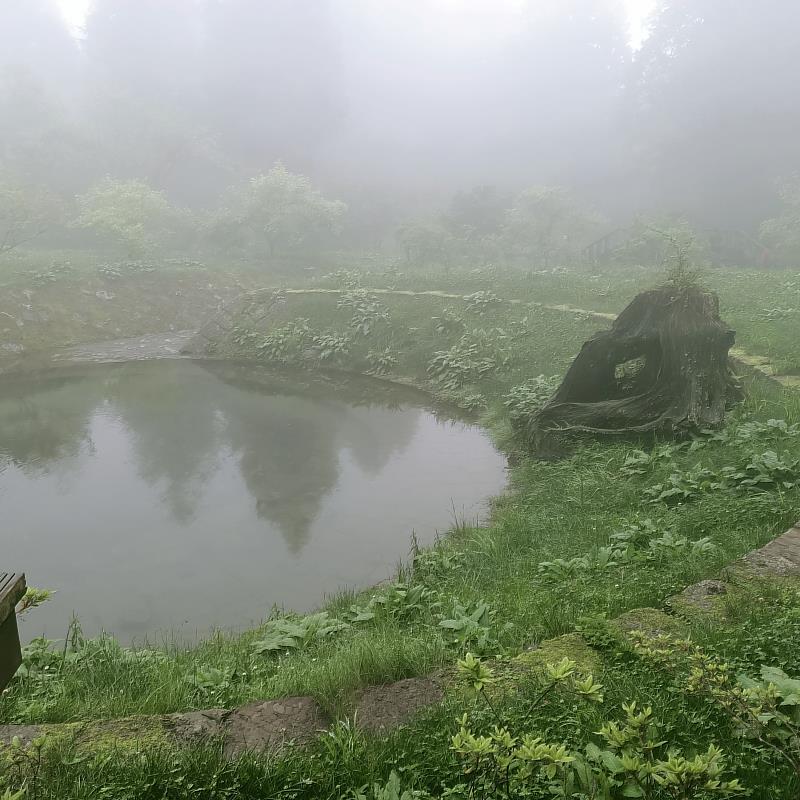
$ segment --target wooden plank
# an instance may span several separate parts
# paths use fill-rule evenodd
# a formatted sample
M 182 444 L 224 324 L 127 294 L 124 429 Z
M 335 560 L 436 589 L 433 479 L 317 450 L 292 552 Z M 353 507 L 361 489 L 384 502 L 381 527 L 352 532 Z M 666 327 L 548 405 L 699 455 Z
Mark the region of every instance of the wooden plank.
M 21 651 L 15 607 L 25 594 L 26 584 L 24 574 L 0 572 L 0 691 L 4 688 L 15 674 L 21 663 Z
M 25 576 L 21 573 L 12 573 L 0 572 L 0 624 L 10 616 L 14 616 L 14 608 L 24 595 L 26 590 Z
M 14 675 L 22 662 L 21 651 L 16 614 L 12 613 L 4 622 L 0 623 L 0 691 L 2 691 Z

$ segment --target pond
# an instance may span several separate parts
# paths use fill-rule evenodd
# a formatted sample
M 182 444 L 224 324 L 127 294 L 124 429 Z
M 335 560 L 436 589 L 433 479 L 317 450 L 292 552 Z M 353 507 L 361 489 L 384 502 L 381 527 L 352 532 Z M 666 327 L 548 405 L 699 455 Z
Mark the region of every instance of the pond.
M 113 364 L 84 364 L 3 378 L 0 387 L 0 499 L 3 567 L 26 572 L 29 584 L 56 590 L 52 601 L 24 616 L 22 637 L 62 638 L 74 613 L 88 636 L 107 630 L 123 641 L 192 640 L 214 628 L 241 629 L 261 622 L 273 607 L 309 611 L 342 588 L 364 587 L 390 576 L 399 561 L 408 559 L 413 535 L 420 544 L 430 543 L 458 518 L 481 516 L 487 498 L 505 487 L 505 461 L 480 428 L 433 412 L 422 395 L 377 381 L 288 375 L 245 364 L 218 361 L 158 360 Z

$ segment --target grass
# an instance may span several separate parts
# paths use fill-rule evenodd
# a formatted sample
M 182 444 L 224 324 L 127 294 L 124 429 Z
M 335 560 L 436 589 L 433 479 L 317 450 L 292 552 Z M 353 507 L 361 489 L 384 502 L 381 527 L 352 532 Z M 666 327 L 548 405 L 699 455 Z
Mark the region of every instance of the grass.
M 676 475 L 691 482 L 699 464 L 718 475 L 769 449 L 800 458 L 800 438 L 750 424 L 774 418 L 800 423 L 799 396 L 759 381 L 748 384 L 747 400 L 729 416 L 725 436 L 708 438 L 691 448 L 667 442 L 583 442 L 567 460 L 546 464 L 528 459 L 516 443 L 504 400 L 512 388 L 540 375 L 561 373 L 584 339 L 600 326 L 597 320 L 541 308 L 491 304 L 481 313 L 467 301 L 380 295 L 374 298 L 389 319 L 375 321 L 368 336 L 353 333 L 353 307 L 339 308 L 333 295 L 290 295 L 265 322 L 255 326 L 244 316 L 230 337 L 218 343 L 219 355 L 265 358 L 264 338 L 284 329 L 279 358 L 285 364 L 359 371 L 374 369 L 369 352 L 391 350 L 389 372 L 480 412 L 495 436 L 515 455 L 509 494 L 496 500 L 490 522 L 480 529 L 460 520 L 448 537 L 401 570 L 397 583 L 334 598 L 324 607 L 331 617 L 350 622 L 349 627 L 296 649 L 257 655 L 253 644 L 269 635 L 269 625 L 242 635 L 216 634 L 194 648 L 123 649 L 109 638 L 29 652 L 24 672 L 0 699 L 0 721 L 33 723 L 101 719 L 131 714 L 159 714 L 297 694 L 312 694 L 332 714 L 346 720 L 356 689 L 451 666 L 468 650 L 503 659 L 595 620 L 593 630 L 602 629 L 603 620 L 642 606 L 661 608 L 668 597 L 701 578 L 717 575 L 727 564 L 786 529 L 798 516 L 800 489 L 776 486 L 761 492 L 695 483 L 684 503 L 651 502 L 648 490 Z M 436 795 L 462 781 L 461 769 L 448 744 L 459 716 L 468 709 L 478 730 L 491 726 L 491 716 L 454 692 L 443 705 L 386 738 L 372 738 L 343 723 L 306 751 L 290 750 L 280 759 L 248 758 L 226 763 L 214 748 L 178 752 L 153 745 L 137 753 L 79 755 L 68 741 L 53 744 L 38 763 L 36 798 L 120 797 L 333 798 L 353 796 L 366 784 L 385 783 L 393 766 L 405 786 Z M 687 695 L 669 673 L 641 660 L 622 643 L 601 636 L 593 641 L 602 657 L 606 700 L 600 707 L 557 696 L 536 704 L 542 686 L 536 677 L 522 678 L 498 705 L 508 726 L 580 749 L 629 700 L 654 706 L 664 739 L 692 754 L 714 741 L 723 747 L 734 772 L 757 798 L 794 798 L 800 787 L 785 766 L 738 736 L 713 704 Z M 747 672 L 767 661 L 799 675 L 800 594 L 789 584 L 779 587 L 745 587 L 726 601 L 725 624 L 691 620 L 694 638 Z M 555 273 L 528 276 L 466 273 L 439 278 L 386 274 L 386 285 L 467 293 L 484 291 L 532 302 L 614 310 L 652 275 L 627 271 L 600 279 Z M 466 334 L 478 348 L 466 360 L 490 359 L 493 367 L 482 373 L 469 363 L 437 375 L 428 370 L 436 353 L 451 351 Z M 602 559 L 612 535 L 636 525 L 644 533 L 631 559 Z M 347 353 L 322 360 L 314 336 L 348 336 Z M 657 456 L 632 473 L 625 461 L 638 448 Z M 777 355 L 791 363 L 793 349 L 777 333 L 769 340 Z M 445 305 L 457 320 L 449 330 L 436 331 Z M 489 607 L 477 625 L 467 621 L 482 603 Z M 353 607 L 375 615 L 357 623 Z M 297 331 L 297 318 L 309 319 L 309 330 Z M 538 783 L 531 797 L 550 796 Z M 708 538 L 708 548 L 693 548 L 691 543 Z M 342 286 L 342 276 L 318 284 Z M 19 786 L 20 774 L 10 771 L 10 783 Z
M 82 252 L 13 252 L 0 261 L 0 344 L 0 366 L 23 353 L 32 358 L 55 347 L 193 328 L 204 318 L 214 313 L 221 304 L 260 284 L 263 278 L 248 270 L 236 268 L 216 269 L 189 259 L 143 261 L 106 259 Z
M 561 269 L 521 271 L 498 268 L 487 270 L 453 270 L 436 276 L 411 268 L 399 273 L 395 270 L 373 272 L 368 277 L 369 285 L 421 291 L 430 289 L 464 293 L 489 290 L 502 297 L 517 298 L 527 302 L 571 306 L 588 310 L 617 314 L 637 292 L 650 287 L 663 278 L 658 270 L 648 267 L 606 268 L 593 274 Z M 757 271 L 706 268 L 700 273 L 701 281 L 719 294 L 723 316 L 737 332 L 737 345 L 751 353 L 770 358 L 781 373 L 800 374 L 800 357 L 796 346 L 797 332 L 800 321 L 800 270 Z M 336 285 L 341 279 L 320 279 L 322 285 Z

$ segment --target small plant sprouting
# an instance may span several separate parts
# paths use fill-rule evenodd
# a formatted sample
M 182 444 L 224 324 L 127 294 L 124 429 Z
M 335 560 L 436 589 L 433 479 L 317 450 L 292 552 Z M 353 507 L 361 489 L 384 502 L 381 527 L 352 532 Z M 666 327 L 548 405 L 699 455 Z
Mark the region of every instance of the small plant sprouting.
M 20 615 L 49 601 L 54 593 L 52 590 L 35 588 L 36 587 L 27 587 L 25 594 L 19 602 L 16 609 L 16 613 Z

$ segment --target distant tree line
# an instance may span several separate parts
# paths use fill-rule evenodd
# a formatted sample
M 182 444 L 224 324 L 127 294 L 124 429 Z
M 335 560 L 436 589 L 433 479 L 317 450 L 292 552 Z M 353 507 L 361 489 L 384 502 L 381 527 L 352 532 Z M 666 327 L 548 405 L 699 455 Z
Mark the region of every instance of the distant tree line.
M 625 21 L 612 0 L 565 0 L 560 4 L 515 3 L 514 32 L 496 45 L 480 37 L 480 59 L 467 47 L 446 58 L 420 38 L 418 27 L 396 24 L 433 14 L 426 0 L 387 5 L 379 15 L 368 2 L 245 0 L 94 0 L 81 37 L 69 35 L 53 0 L 0 3 L 0 255 L 34 242 L 103 242 L 132 254 L 172 248 L 212 249 L 245 258 L 309 259 L 333 248 L 388 251 L 409 262 L 437 265 L 502 262 L 550 266 L 578 262 L 589 244 L 617 229 L 627 235 L 613 250 L 619 258 L 649 258 L 649 237 L 631 221 L 637 218 L 678 220 L 697 231 L 731 229 L 751 241 L 739 257 L 777 265 L 800 263 L 800 107 L 794 99 L 800 80 L 794 0 L 660 0 L 640 50 L 628 48 Z M 394 58 L 407 66 L 401 76 L 374 76 Z M 502 14 L 501 4 L 486 4 L 485 14 Z

